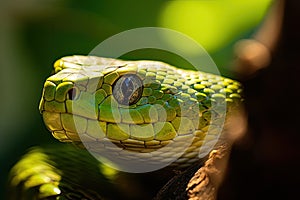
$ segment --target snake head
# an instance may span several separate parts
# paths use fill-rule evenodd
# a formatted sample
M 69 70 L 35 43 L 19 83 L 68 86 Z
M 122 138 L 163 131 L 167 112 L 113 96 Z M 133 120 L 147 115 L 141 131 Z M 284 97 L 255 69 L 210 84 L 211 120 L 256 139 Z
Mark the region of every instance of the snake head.
M 89 56 L 69 56 L 55 62 L 54 67 L 56 73 L 48 78 L 44 85 L 43 94 L 40 105 L 40 110 L 46 125 L 55 138 L 64 142 L 72 142 L 78 144 L 84 144 L 85 148 L 96 152 L 105 149 L 116 150 L 118 157 L 124 150 L 138 153 L 144 153 L 149 157 L 168 158 L 179 157 L 186 153 L 185 159 L 191 158 L 189 162 L 193 162 L 199 154 L 200 148 L 204 148 L 202 155 L 207 154 L 217 141 L 223 126 L 228 108 L 241 102 L 241 86 L 238 82 L 219 76 L 206 73 L 179 69 L 162 62 L 152 61 L 127 61 Z M 157 150 L 164 148 L 162 152 Z

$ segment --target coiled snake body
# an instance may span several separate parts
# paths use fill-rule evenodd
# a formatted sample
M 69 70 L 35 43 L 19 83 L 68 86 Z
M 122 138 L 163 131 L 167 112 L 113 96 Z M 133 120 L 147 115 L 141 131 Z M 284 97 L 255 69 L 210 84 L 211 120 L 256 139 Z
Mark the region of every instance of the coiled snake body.
M 240 83 L 224 77 L 202 72 L 179 69 L 164 63 L 155 61 L 128 61 L 90 56 L 69 56 L 56 61 L 54 65 L 55 73 L 46 80 L 40 105 L 40 110 L 47 127 L 55 138 L 63 142 L 70 142 L 91 152 L 96 158 L 103 159 L 119 170 L 130 172 L 145 172 L 162 168 L 168 165 L 179 168 L 184 168 L 192 164 L 209 153 L 218 140 L 227 119 L 226 115 L 236 108 L 242 100 Z M 10 181 L 15 199 L 49 198 L 72 199 L 98 199 L 100 195 L 106 197 L 114 188 L 109 177 L 112 177 L 115 171 L 99 162 L 86 151 L 66 145 L 62 148 L 35 148 L 22 158 L 14 167 L 11 172 Z

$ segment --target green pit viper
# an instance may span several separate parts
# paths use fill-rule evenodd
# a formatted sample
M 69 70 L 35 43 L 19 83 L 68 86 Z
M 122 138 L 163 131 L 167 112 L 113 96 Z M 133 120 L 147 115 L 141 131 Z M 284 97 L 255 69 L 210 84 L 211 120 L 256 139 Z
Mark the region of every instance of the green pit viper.
M 165 167 L 174 168 L 185 168 L 191 165 L 209 153 L 218 140 L 230 113 L 237 109 L 242 99 L 242 87 L 239 82 L 220 76 L 198 71 L 180 69 L 165 63 L 157 61 L 129 61 L 91 56 L 68 56 L 60 59 L 54 63 L 54 74 L 45 81 L 43 92 L 39 108 L 46 126 L 55 138 L 62 142 L 68 142 L 76 145 L 57 145 L 53 147 L 34 147 L 12 168 L 10 175 L 9 188 L 11 199 L 119 199 L 118 192 L 121 186 L 115 183 L 118 169 L 129 172 L 146 172 Z M 111 168 L 96 159 L 99 154 L 99 159 L 104 162 L 112 163 Z M 134 193 L 135 187 L 133 182 L 127 189 Z

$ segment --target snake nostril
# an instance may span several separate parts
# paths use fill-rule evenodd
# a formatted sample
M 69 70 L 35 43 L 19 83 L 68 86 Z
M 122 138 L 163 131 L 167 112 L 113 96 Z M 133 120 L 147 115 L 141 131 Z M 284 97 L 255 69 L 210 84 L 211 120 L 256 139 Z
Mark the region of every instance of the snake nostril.
M 69 90 L 67 93 L 67 99 L 74 100 L 76 100 L 78 98 L 79 94 L 79 92 L 77 88 L 74 87 L 70 89 Z

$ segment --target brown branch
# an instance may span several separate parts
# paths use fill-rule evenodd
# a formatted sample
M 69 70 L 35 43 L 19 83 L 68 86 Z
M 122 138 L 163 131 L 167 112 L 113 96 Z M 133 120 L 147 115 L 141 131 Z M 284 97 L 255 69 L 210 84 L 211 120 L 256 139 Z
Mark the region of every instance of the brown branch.
M 223 177 L 226 166 L 228 154 L 228 145 L 222 145 L 217 150 L 213 150 L 210 154 L 208 159 L 205 163 L 204 166 L 199 169 L 192 178 L 188 184 L 186 188 L 189 200 L 214 200 L 216 197 L 216 193 L 219 186 Z

